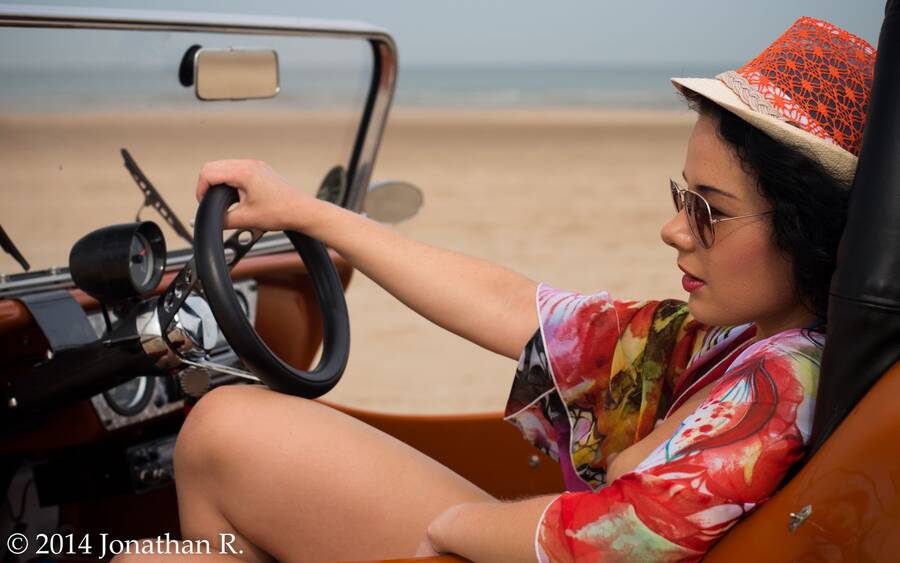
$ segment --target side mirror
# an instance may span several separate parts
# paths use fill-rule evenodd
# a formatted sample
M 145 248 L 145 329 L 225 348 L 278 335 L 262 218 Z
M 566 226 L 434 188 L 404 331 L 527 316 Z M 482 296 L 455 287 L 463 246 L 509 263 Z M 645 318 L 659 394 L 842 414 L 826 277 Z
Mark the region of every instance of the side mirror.
M 387 180 L 370 185 L 364 202 L 364 212 L 371 218 L 384 223 L 398 223 L 406 220 L 416 215 L 424 203 L 424 197 L 422 191 L 412 183 L 394 180 Z

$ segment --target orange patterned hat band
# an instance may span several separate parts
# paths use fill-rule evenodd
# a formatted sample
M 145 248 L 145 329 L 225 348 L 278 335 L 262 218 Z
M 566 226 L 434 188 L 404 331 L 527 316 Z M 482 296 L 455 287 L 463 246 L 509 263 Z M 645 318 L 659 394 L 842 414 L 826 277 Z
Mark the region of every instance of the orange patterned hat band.
M 827 22 L 803 16 L 780 37 L 758 56 L 736 71 L 728 71 L 716 77 L 740 97 L 751 109 L 794 125 L 830 143 L 836 144 L 854 155 L 859 155 L 867 107 L 870 97 L 876 52 L 868 42 Z

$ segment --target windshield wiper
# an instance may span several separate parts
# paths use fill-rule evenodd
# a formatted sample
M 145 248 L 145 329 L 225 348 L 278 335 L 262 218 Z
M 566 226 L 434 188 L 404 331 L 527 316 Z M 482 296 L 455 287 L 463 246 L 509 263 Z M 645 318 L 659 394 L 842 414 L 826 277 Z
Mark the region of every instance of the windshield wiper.
M 0 246 L 6 253 L 11 255 L 23 268 L 26 272 L 30 269 L 30 265 L 9 237 L 0 225 Z
M 122 148 L 121 153 L 124 159 L 124 164 L 130 173 L 145 197 L 143 205 L 138 209 L 135 220 L 140 222 L 140 212 L 147 207 L 153 207 L 168 225 L 183 239 L 193 246 L 193 240 L 192 236 L 165 201 L 156 189 L 139 168 L 127 149 Z

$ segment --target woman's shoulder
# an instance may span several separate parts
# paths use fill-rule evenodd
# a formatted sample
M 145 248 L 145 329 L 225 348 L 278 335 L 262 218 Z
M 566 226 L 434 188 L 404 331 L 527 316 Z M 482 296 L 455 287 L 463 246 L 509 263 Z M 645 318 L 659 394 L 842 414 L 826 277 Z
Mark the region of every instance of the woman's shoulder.
M 821 360 L 825 342 L 824 333 L 800 328 L 783 331 L 755 342 L 739 355 L 711 394 L 723 400 L 731 397 L 734 391 L 747 391 L 747 400 L 764 408 L 767 403 L 778 411 L 793 411 L 791 421 L 798 428 L 804 444 L 808 441 L 811 429 L 820 373 Z
M 734 362 L 732 370 L 762 370 L 768 373 L 776 382 L 790 380 L 803 386 L 807 395 L 814 397 L 817 388 L 822 356 L 825 344 L 825 333 L 804 328 L 786 330 L 758 341 L 747 348 Z

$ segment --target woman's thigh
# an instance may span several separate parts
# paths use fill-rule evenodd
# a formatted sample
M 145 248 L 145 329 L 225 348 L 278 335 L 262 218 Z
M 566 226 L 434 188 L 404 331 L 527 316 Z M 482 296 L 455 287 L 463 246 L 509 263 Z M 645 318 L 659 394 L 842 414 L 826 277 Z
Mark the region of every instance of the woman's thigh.
M 275 392 L 261 386 L 240 385 L 218 388 L 202 398 L 192 410 L 178 438 L 175 458 L 182 531 L 187 538 L 194 534 L 219 534 L 191 521 L 205 518 L 204 511 L 218 511 L 239 535 L 281 561 L 407 557 L 413 555 L 430 521 L 447 507 L 461 502 L 493 500 L 491 496 L 439 463 L 394 438 L 347 415 L 319 403 Z

